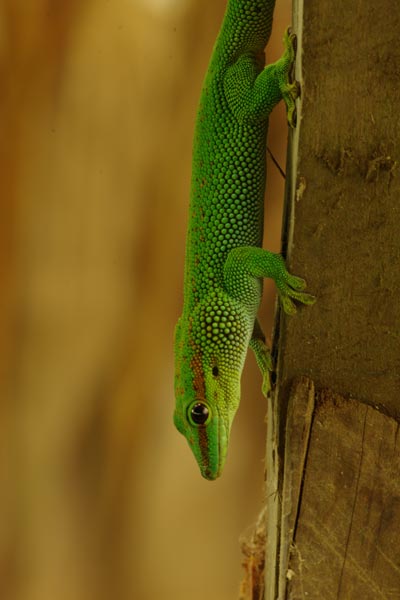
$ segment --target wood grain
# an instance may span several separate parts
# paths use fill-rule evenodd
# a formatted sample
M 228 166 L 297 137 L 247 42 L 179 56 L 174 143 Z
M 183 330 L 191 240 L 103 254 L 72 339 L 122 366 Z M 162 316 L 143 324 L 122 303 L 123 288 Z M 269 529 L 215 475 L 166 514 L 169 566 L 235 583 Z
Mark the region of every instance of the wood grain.
M 291 600 L 307 598 L 376 600 L 400 598 L 400 547 L 398 543 L 400 536 L 400 449 L 399 422 L 364 404 L 325 391 L 318 393 L 310 438 L 298 517 L 289 565 L 290 577 L 287 597 Z

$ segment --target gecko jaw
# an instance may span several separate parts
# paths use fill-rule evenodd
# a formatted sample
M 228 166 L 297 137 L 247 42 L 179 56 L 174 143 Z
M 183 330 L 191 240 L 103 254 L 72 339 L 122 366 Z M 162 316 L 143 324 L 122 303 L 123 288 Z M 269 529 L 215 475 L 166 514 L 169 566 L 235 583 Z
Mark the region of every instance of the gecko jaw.
M 200 472 L 203 477 L 208 480 L 215 480 L 221 475 L 226 459 L 227 439 L 226 428 L 222 421 L 219 418 L 216 428 L 212 434 L 216 434 L 217 442 L 213 449 L 209 442 L 207 433 L 204 429 L 204 437 L 199 433 L 199 437 L 200 447 L 202 451 L 201 456 L 201 462 L 199 461 Z

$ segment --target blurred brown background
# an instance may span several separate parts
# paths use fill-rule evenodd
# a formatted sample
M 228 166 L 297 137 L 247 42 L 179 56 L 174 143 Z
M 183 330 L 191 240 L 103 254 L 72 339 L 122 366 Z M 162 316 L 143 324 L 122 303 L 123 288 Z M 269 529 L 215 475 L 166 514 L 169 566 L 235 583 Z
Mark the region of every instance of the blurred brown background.
M 1 135 L 0 328 L 1 469 L 0 492 L 0 599 L 5 600 L 152 600 L 159 597 L 169 600 L 227 600 L 237 597 L 241 559 L 238 538 L 255 519 L 262 503 L 266 403 L 260 392 L 261 379 L 251 356 L 243 378 L 242 404 L 234 427 L 224 477 L 213 483 L 202 480 L 185 440 L 173 429 L 173 330 L 181 305 L 193 124 L 201 84 L 226 1 L 183 0 L 0 0 Z M 283 180 L 270 162 L 265 246 L 278 250 Z M 270 121 L 269 146 L 283 167 L 285 160 L 286 128 L 283 108 L 277 106 Z M 277 1 L 273 37 L 266 56 L 270 62 L 279 57 L 283 32 L 290 20 L 290 0 Z M 268 287 L 261 320 L 271 329 L 272 287 Z

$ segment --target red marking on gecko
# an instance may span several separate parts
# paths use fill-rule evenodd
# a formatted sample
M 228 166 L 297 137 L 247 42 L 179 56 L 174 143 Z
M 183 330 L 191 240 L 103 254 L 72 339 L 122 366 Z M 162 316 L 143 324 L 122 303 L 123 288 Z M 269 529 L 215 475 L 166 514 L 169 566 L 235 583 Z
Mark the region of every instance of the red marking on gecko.
M 196 394 L 196 400 L 201 401 L 206 401 L 206 392 L 205 387 L 204 372 L 202 367 L 201 354 L 197 353 L 192 358 L 190 362 L 191 371 L 194 375 L 192 384 Z M 207 428 L 206 426 L 198 426 L 197 430 L 199 447 L 201 452 L 203 466 L 208 466 L 209 460 L 209 455 L 208 450 L 209 446 Z

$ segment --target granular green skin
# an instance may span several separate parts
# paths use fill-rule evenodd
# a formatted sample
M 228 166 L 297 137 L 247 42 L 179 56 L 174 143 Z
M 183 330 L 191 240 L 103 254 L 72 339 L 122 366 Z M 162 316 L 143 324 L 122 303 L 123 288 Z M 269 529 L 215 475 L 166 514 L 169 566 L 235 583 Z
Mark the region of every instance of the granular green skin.
M 271 362 L 256 316 L 262 292 L 262 277 L 271 277 L 275 280 L 284 309 L 294 313 L 294 306 L 290 298 L 309 304 L 313 298 L 303 292 L 304 282 L 288 273 L 280 256 L 261 249 L 263 229 L 263 212 L 268 115 L 277 102 L 283 97 L 287 105 L 289 123 L 293 117 L 297 86 L 288 81 L 294 58 L 293 36 L 285 35 L 286 52 L 276 64 L 264 67 L 264 48 L 270 35 L 274 3 L 267 0 L 230 0 L 205 79 L 198 110 L 193 149 L 192 182 L 186 252 L 183 311 L 175 331 L 175 426 L 186 436 L 205 479 L 214 479 L 220 475 L 225 459 L 231 425 L 240 400 L 240 379 L 247 350 L 251 345 L 264 377 L 263 391 L 268 393 Z M 204 417 L 196 417 L 196 411 L 204 412 Z

